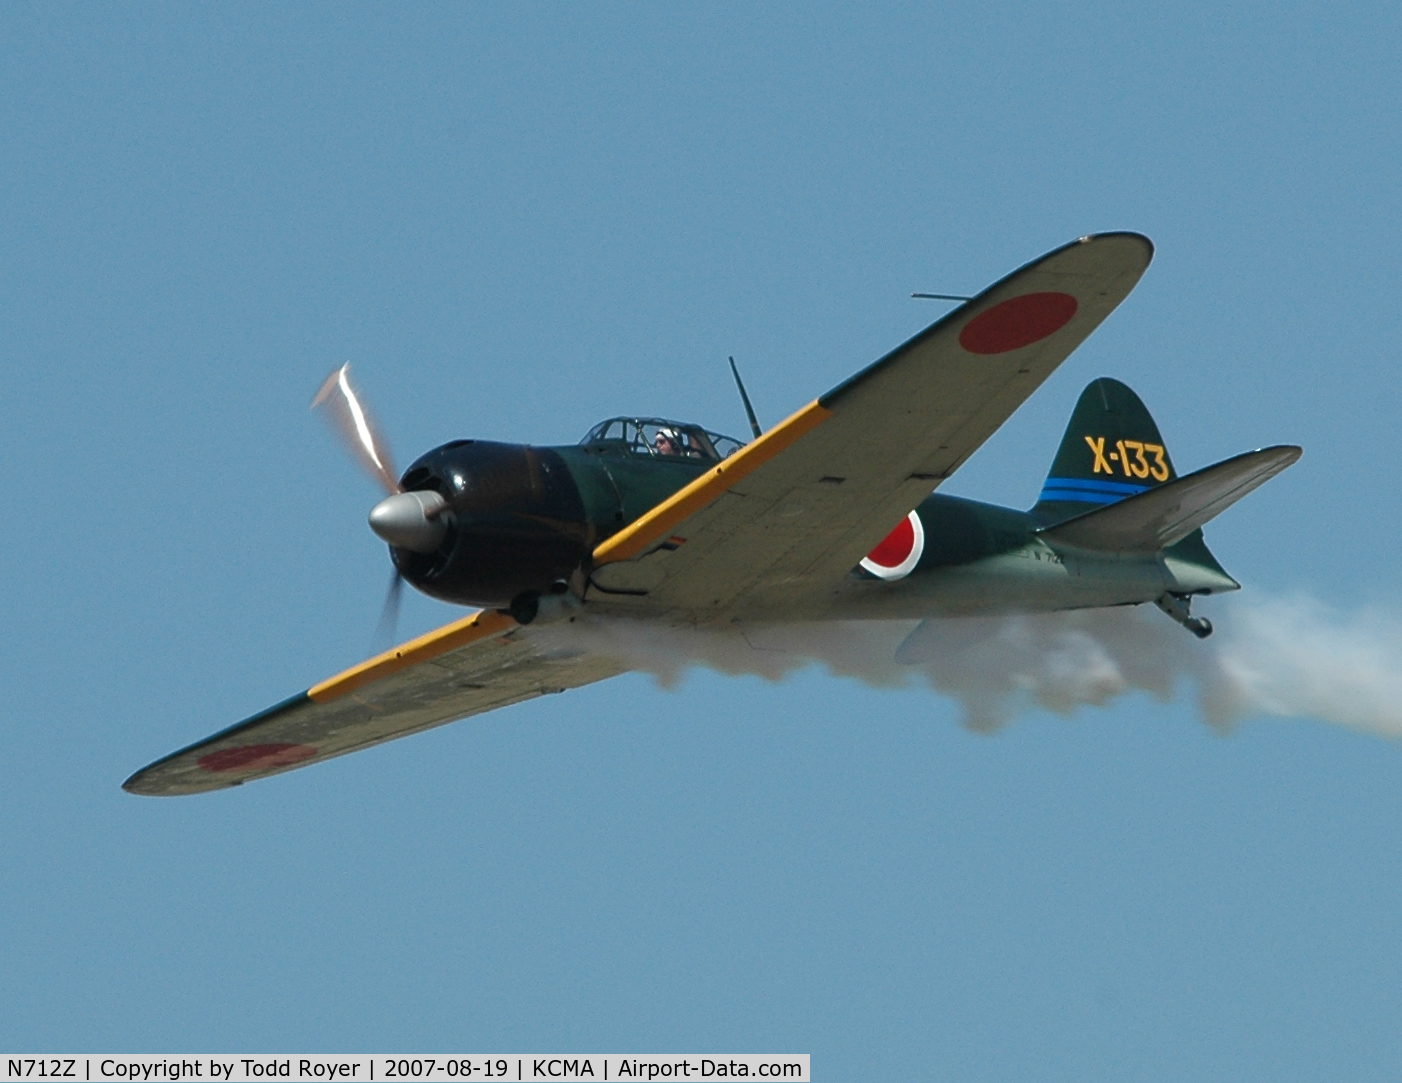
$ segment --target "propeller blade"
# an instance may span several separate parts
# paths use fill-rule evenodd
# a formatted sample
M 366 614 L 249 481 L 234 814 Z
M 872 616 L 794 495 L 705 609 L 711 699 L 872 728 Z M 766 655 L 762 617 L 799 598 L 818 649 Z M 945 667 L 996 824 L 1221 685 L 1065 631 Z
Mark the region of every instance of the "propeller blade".
M 324 407 L 330 424 L 360 465 L 390 496 L 401 491 L 388 444 L 350 383 L 348 363 L 330 373 L 311 403 L 312 410 Z
M 397 568 L 393 572 L 375 634 L 375 643 L 371 650 L 386 650 L 393 646 L 396 639 L 397 625 L 404 578 Z

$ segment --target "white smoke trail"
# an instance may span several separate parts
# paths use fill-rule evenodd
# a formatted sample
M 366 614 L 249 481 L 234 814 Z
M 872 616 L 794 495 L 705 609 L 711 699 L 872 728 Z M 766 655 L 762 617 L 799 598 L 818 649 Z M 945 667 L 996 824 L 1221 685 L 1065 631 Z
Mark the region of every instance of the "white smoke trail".
M 1235 697 L 1237 713 L 1315 718 L 1383 736 L 1402 737 L 1402 624 L 1390 617 L 1366 611 L 1350 618 L 1306 598 L 1245 606 L 1233 615 L 1230 638 L 1224 643 L 1218 664 Z
M 1140 691 L 1166 702 L 1183 692 L 1195 696 L 1203 721 L 1221 730 L 1252 716 L 1312 718 L 1388 737 L 1402 737 L 1402 623 L 1375 613 L 1341 614 L 1307 598 L 1253 602 L 1232 598 L 1211 614 L 1218 630 L 1210 640 L 1200 642 L 1151 606 L 1022 616 L 891 622 L 758 625 L 725 632 L 670 627 L 655 623 L 588 617 L 533 629 L 532 635 L 563 648 L 607 654 L 671 687 L 689 667 L 702 666 L 730 674 L 752 674 L 775 680 L 811 664 L 874 686 L 899 686 L 922 682 L 960 701 L 967 727 L 988 733 L 1035 707 L 1070 716 L 1083 707 L 1105 705 L 1122 696 Z

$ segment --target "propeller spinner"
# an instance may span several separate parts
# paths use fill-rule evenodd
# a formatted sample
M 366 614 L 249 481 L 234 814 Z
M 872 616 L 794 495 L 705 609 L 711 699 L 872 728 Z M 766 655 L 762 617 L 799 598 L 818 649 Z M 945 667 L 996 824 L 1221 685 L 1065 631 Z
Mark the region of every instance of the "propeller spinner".
M 506 609 L 528 615 L 539 595 L 560 591 L 587 556 L 598 529 L 588 518 L 579 486 L 562 452 L 574 455 L 574 448 L 544 448 L 479 440 L 451 440 L 413 462 L 401 485 L 387 443 L 349 377 L 348 366 L 341 366 L 326 377 L 311 405 L 321 410 L 358 463 L 387 494 L 369 512 L 370 529 L 390 546 L 395 572 L 386 600 L 382 624 L 391 624 L 405 580 L 426 595 L 456 604 Z M 577 468 L 590 472 L 591 492 L 602 491 L 594 474 L 603 469 L 580 453 Z M 612 526 L 621 510 L 611 505 L 602 512 Z

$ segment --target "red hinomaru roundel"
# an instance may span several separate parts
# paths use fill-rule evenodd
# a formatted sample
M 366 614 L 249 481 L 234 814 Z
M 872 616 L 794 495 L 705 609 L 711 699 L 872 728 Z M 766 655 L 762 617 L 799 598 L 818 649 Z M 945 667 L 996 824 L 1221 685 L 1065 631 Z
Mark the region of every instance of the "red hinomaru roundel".
M 887 580 L 895 580 L 905 577 L 914 569 L 923 552 L 925 537 L 923 526 L 917 512 L 913 511 L 859 563 L 861 567 L 875 576 Z
M 999 354 L 1027 346 L 1046 338 L 1069 322 L 1079 309 L 1076 297 L 1060 292 L 1038 292 L 1011 298 L 975 316 L 965 327 L 959 337 L 960 344 L 969 352 L 981 355 Z
M 305 745 L 286 743 L 269 743 L 228 748 L 207 754 L 198 760 L 199 765 L 209 772 L 223 772 L 263 770 L 275 767 L 289 766 L 314 757 L 317 753 L 316 748 Z

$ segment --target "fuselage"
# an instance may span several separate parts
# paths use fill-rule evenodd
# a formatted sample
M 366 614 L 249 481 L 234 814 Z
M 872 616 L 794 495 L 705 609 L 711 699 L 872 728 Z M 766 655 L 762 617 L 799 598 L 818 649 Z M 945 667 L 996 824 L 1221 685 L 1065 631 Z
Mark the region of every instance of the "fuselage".
M 499 608 L 582 584 L 585 602 L 607 611 L 611 599 L 588 588 L 589 556 L 600 543 L 712 468 L 731 441 L 692 427 L 654 420 L 628 422 L 632 429 L 600 425 L 579 445 L 540 447 L 469 440 L 451 441 L 416 460 L 403 475 L 406 490 L 434 490 L 446 500 L 448 529 L 438 549 L 430 554 L 391 548 L 396 566 L 419 591 L 452 603 Z M 1167 592 L 1208 593 L 1238 586 L 1193 538 L 1152 556 L 1124 557 L 1051 545 L 1038 532 L 1048 524 L 1029 512 L 933 493 L 858 567 L 820 609 L 800 616 L 809 619 L 887 619 L 1110 606 L 1151 601 Z M 669 454 L 657 454 L 658 430 L 678 440 Z

